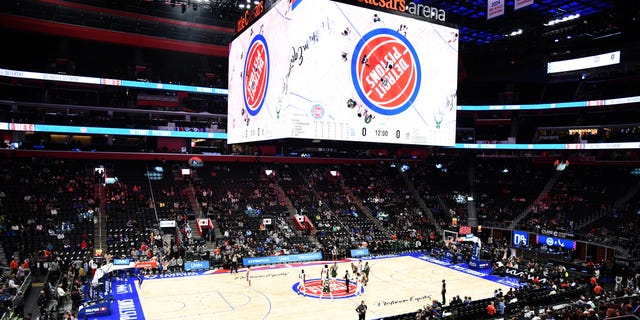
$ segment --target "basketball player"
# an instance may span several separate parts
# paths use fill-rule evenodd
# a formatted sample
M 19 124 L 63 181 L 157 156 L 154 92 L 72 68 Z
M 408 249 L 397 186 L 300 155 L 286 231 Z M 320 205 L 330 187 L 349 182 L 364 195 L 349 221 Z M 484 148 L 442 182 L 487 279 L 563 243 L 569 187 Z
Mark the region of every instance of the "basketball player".
M 247 267 L 246 276 L 246 280 L 248 284 L 248 287 L 251 287 L 251 282 L 250 275 L 251 267 L 249 267 L 251 266 Z
M 362 278 L 362 285 L 364 288 L 367 284 L 368 282 L 368 277 L 366 273 L 362 272 L 361 274 Z
M 331 277 L 332 279 L 336 279 L 337 278 L 338 268 L 337 264 L 335 261 L 334 263 L 331 267 L 330 274 L 331 272 Z
M 306 276 L 303 269 L 302 269 L 299 275 L 298 290 L 298 295 L 302 293 L 303 296 L 306 296 L 306 286 L 305 288 L 306 280 Z
M 334 299 L 331 289 L 330 281 L 329 279 L 325 279 L 322 281 L 323 287 L 320 297 L 321 300 L 322 298 L 325 293 L 329 293 L 330 296 L 332 300 Z
M 324 280 L 329 278 L 329 269 L 328 265 L 325 264 L 321 272 L 321 277 L 320 275 L 321 280 Z
M 356 276 L 356 290 L 355 294 L 359 296 L 359 295 L 363 294 L 363 293 L 364 273 L 358 273 Z
M 144 278 L 144 277 L 142 273 L 142 269 L 139 269 L 138 274 L 137 272 L 138 286 L 140 289 L 143 282 Z
M 370 270 L 370 266 L 369 265 L 367 260 L 363 268 L 364 275 L 365 274 L 363 285 L 365 285 L 366 286 L 368 282 Z

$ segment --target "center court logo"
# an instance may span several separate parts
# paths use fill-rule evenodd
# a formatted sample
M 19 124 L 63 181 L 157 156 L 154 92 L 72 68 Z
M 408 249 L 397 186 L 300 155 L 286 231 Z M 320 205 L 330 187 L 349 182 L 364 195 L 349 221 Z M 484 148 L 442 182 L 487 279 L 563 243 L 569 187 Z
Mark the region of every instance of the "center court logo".
M 344 280 L 340 279 L 336 279 L 330 285 L 331 289 L 334 299 L 347 298 L 354 297 L 356 292 L 356 286 L 355 282 L 349 282 L 349 294 L 346 293 L 346 284 Z M 305 281 L 305 290 L 306 296 L 314 298 L 319 298 L 322 293 L 323 287 L 321 279 L 313 279 Z M 297 295 L 299 283 L 296 282 L 292 287 L 292 289 Z M 326 292 L 321 299 L 331 299 L 331 296 Z M 361 288 L 361 294 L 364 292 L 364 288 Z
M 270 68 L 269 61 L 269 54 L 266 40 L 262 34 L 258 34 L 252 40 L 247 51 L 246 59 L 244 69 L 244 78 L 243 80 L 245 108 L 250 115 L 254 116 L 258 114 L 264 102 L 268 87 L 268 81 Z
M 361 100 L 370 108 L 377 113 L 385 115 L 395 115 L 404 111 L 412 105 L 419 92 L 421 77 L 420 63 L 416 51 L 406 37 L 394 30 L 385 28 L 373 30 L 364 35 L 355 47 L 351 63 L 352 80 L 356 91 Z

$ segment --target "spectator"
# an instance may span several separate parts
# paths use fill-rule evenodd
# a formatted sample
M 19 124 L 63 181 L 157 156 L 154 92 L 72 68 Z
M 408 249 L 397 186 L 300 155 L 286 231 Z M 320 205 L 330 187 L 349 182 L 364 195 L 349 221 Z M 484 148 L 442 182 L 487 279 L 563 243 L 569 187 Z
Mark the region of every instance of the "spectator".
M 27 260 L 26 258 L 22 264 L 22 266 L 25 270 L 29 270 L 30 266 L 29 264 L 29 260 L 27 257 Z
M 506 309 L 504 298 L 500 297 L 498 301 L 498 314 L 500 315 L 504 315 L 505 313 L 505 307 Z
M 41 290 L 37 300 L 37 305 L 39 309 L 39 313 L 41 316 L 45 314 L 47 309 L 48 304 L 48 300 L 46 294 L 44 290 Z
M 176 271 L 177 261 L 175 257 L 172 257 L 169 261 L 168 267 L 169 267 L 170 272 L 174 272 Z
M 599 283 L 596 283 L 595 287 L 593 289 L 593 294 L 596 296 L 600 296 L 602 294 L 603 290 L 603 289 L 600 285 Z
M 491 301 L 487 307 L 486 308 L 486 312 L 488 316 L 493 317 L 497 312 L 496 307 L 495 309 L 494 301 Z
M 19 319 L 24 317 L 24 308 L 25 306 L 24 295 L 22 291 L 18 291 L 14 299 L 14 307 L 15 305 L 14 311 L 18 318 Z
M 15 276 L 16 275 L 12 274 L 10 276 L 9 274 L 9 279 L 7 283 L 7 287 L 8 291 L 9 294 L 14 295 L 16 294 L 20 286 L 16 281 Z
M 26 271 L 23 265 L 21 265 L 23 264 L 19 265 L 16 274 L 16 280 L 21 281 L 23 281 L 26 275 Z
M 18 262 L 16 257 L 12 257 L 12 259 L 9 266 L 10 266 L 11 271 L 14 275 L 17 272 L 18 268 Z
M 179 256 L 177 260 L 176 258 L 176 267 L 178 271 L 183 271 L 183 264 L 184 264 L 182 256 Z

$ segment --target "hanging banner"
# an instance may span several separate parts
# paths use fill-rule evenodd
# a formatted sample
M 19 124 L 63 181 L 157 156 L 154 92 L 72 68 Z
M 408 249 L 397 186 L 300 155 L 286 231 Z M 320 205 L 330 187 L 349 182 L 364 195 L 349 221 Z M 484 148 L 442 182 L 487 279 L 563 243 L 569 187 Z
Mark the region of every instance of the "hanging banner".
M 522 8 L 533 4 L 534 2 L 534 0 L 515 0 L 514 3 L 514 10 L 517 10 Z
M 505 14 L 504 13 L 505 5 L 504 0 L 488 0 L 487 3 L 487 19 L 491 19 Z

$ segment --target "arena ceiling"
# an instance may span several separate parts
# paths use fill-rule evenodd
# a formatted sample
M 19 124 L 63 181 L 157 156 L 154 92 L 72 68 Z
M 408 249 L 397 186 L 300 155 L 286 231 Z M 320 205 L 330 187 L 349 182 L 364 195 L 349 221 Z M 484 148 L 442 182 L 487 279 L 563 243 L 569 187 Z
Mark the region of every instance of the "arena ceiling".
M 640 16 L 640 1 L 630 0 L 608 0 L 604 1 L 582 0 L 534 0 L 532 5 L 514 11 L 514 0 L 506 0 L 504 15 L 487 20 L 487 0 L 413 0 L 417 3 L 443 10 L 446 14 L 445 23 L 453 25 L 460 29 L 461 52 L 471 52 L 479 48 L 485 53 L 492 50 L 530 52 L 535 51 L 546 52 L 579 44 L 588 45 L 590 41 L 604 39 L 613 40 L 636 39 L 631 31 L 638 27 Z M 109 9 L 108 14 L 116 16 L 121 12 L 117 22 L 121 30 L 158 36 L 178 38 L 217 45 L 226 45 L 233 35 L 233 26 L 244 10 L 237 6 L 245 1 L 253 4 L 253 0 L 49 0 L 24 0 L 19 2 L 7 1 L 0 6 L 1 11 L 26 15 L 41 19 L 51 19 L 68 23 L 85 23 L 89 21 L 102 19 L 102 8 Z M 225 28 L 218 30 L 192 28 L 187 31 L 199 33 L 186 37 L 180 26 L 163 23 L 150 25 L 125 13 L 154 16 Z M 266 0 L 267 7 L 273 1 Z
M 506 1 L 505 14 L 495 18 L 487 19 L 487 0 L 458 0 L 441 2 L 437 5 L 450 14 L 450 20 L 460 27 L 460 41 L 464 43 L 489 44 L 512 37 L 521 37 L 530 34 L 534 34 L 538 37 L 549 37 L 555 40 L 559 34 L 571 34 L 575 37 L 587 36 L 596 37 L 608 32 L 615 32 L 617 25 L 612 25 L 610 30 L 601 26 L 601 21 L 614 22 L 618 5 L 613 1 L 563 0 L 535 0 L 533 4 L 518 10 L 514 10 L 514 1 Z M 560 21 L 558 23 L 548 24 L 554 20 Z M 588 26 L 590 22 L 594 27 Z

